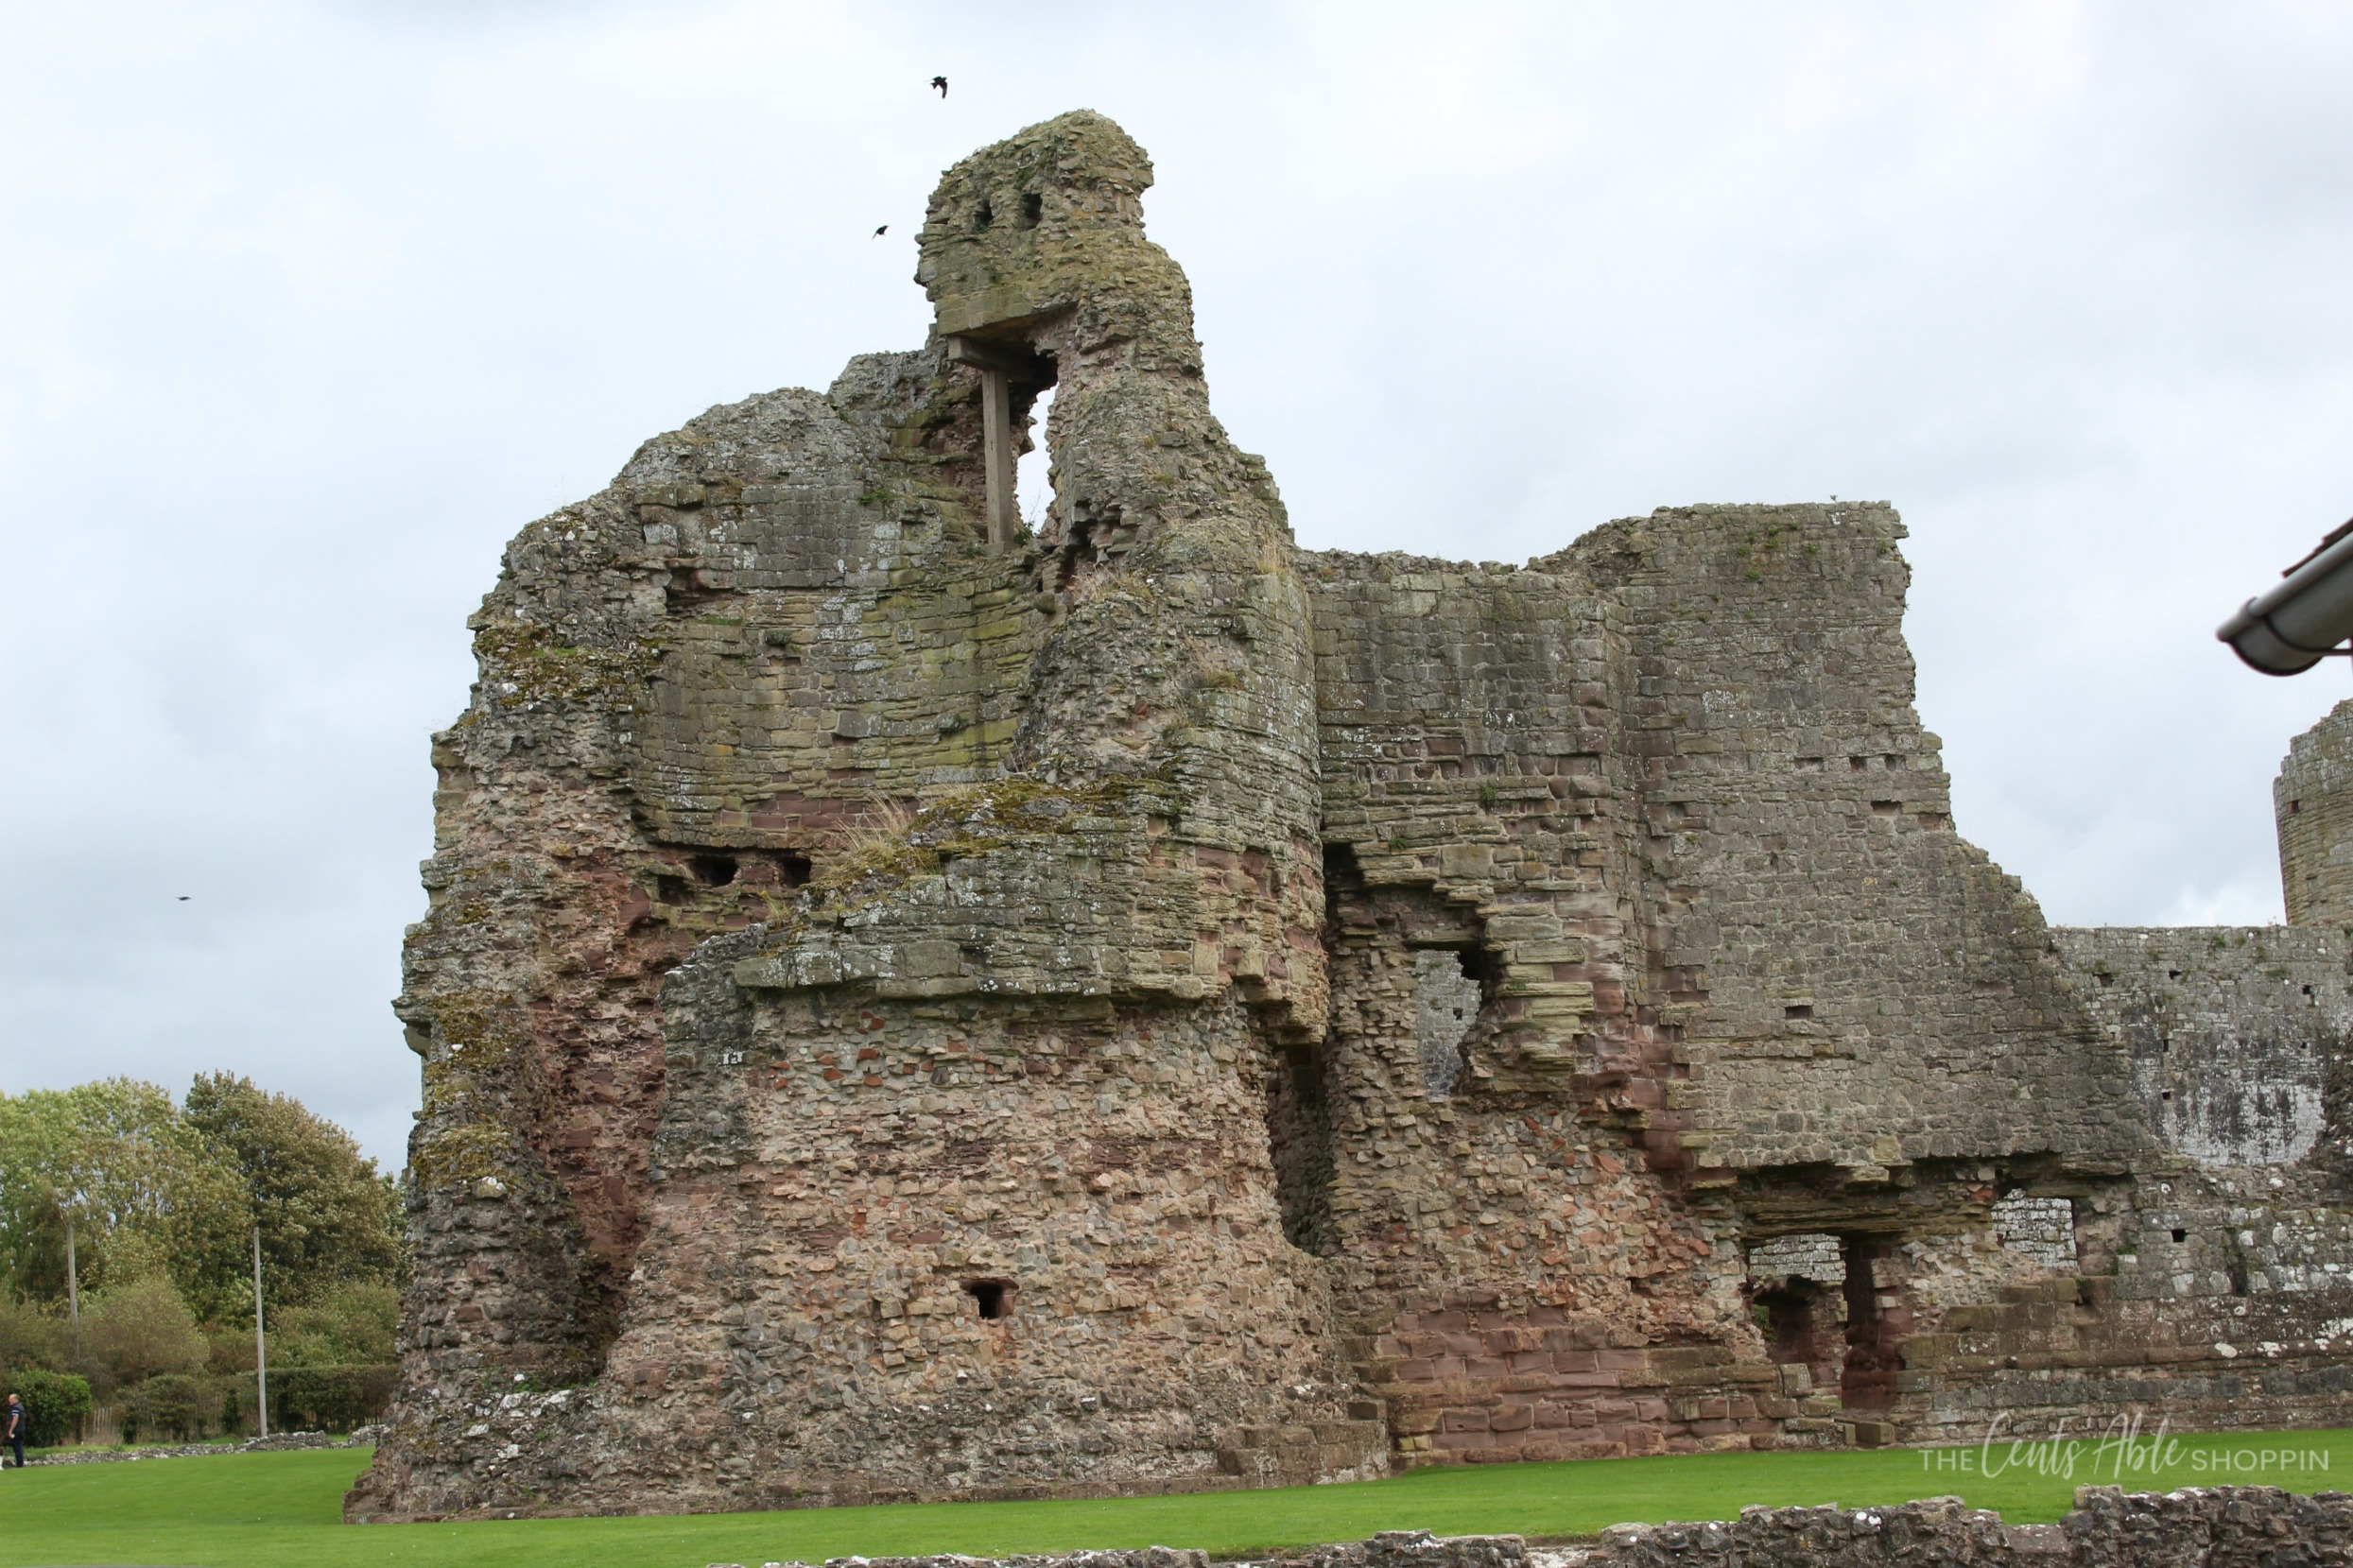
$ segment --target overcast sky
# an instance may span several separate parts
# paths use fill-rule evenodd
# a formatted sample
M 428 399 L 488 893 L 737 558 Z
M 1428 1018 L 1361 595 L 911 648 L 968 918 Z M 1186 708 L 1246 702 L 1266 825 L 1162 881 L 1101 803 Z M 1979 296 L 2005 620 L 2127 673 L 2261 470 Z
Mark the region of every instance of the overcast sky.
M 2067 922 L 2266 922 L 2281 914 L 2267 785 L 2289 739 L 2353 688 L 2344 667 L 2273 681 L 2239 668 L 2211 628 L 2353 508 L 2353 8 L 2338 3 L 1269 5 L 242 3 L 0 0 L 0 1089 L 230 1068 L 303 1097 L 399 1165 L 417 1077 L 388 1007 L 430 835 L 426 735 L 461 711 L 471 670 L 464 622 L 524 522 L 600 487 L 643 439 L 761 388 L 826 385 L 851 353 L 915 346 L 927 322 L 910 243 L 938 172 L 970 149 L 1076 106 L 1115 115 L 1155 157 L 1149 228 L 1191 274 L 1217 409 L 1238 442 L 1269 457 L 1303 543 L 1524 560 L 1611 518 L 1689 502 L 1888 498 L 1907 518 L 1921 715 L 1945 740 L 1959 824 Z

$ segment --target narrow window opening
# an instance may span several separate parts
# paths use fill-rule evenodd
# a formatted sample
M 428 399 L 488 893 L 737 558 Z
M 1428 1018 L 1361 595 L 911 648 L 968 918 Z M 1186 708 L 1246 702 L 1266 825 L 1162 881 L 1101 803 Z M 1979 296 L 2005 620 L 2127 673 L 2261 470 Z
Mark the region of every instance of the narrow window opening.
M 2291 815 L 2300 814 L 2300 801 L 2292 800 L 2289 803 L 2289 811 Z
M 2172 1240 L 2176 1243 L 2187 1242 L 2187 1228 L 2172 1228 L 2170 1232 Z
M 1462 953 L 1449 949 L 1426 949 L 1414 954 L 1414 1030 L 1424 1092 L 1428 1098 L 1439 1099 L 1450 1096 L 1466 1065 L 1462 1046 L 1478 1016 L 1483 999 L 1481 986 L 1467 973 Z
M 1023 195 L 1021 201 L 1021 215 L 1020 221 L 1023 228 L 1036 228 L 1042 219 L 1043 200 L 1041 194 L 1031 193 Z
M 2182 977 L 2182 972 L 2176 969 L 2168 970 L 2168 975 L 2170 979 L 2178 980 Z
M 1011 1312 L 1011 1283 L 1001 1279 L 975 1279 L 963 1282 L 962 1290 L 976 1301 L 979 1317 L 986 1320 L 998 1320 L 1009 1317 Z
M 808 855 L 787 853 L 778 856 L 777 862 L 780 879 L 787 888 L 805 887 L 812 878 L 812 863 Z
M 1330 1198 L 1336 1177 L 1324 1055 L 1313 1045 L 1290 1045 L 1271 1051 L 1264 1112 L 1275 1179 L 1277 1206 L 1286 1241 L 1302 1250 L 1321 1256 L 1337 1252 Z
M 1860 772 L 1866 770 L 1867 763 L 1865 758 L 1860 756 L 1849 756 L 1850 771 Z
M 1043 531 L 1055 496 L 1050 476 L 1051 457 L 1047 439 L 1048 420 L 1056 389 L 1050 386 L 1038 394 L 1029 410 L 1029 425 L 1019 444 L 1015 466 L 1016 507 L 1023 524 L 1034 535 Z
M 977 231 L 986 231 L 992 226 L 994 215 L 991 203 L 984 198 L 978 206 L 975 215 L 975 227 Z
M 736 856 L 720 853 L 707 853 L 688 856 L 687 867 L 695 881 L 706 887 L 725 886 L 735 880 L 737 870 Z
M 2161 1100 L 2168 1102 L 2171 1101 L 2173 1097 L 2173 1092 L 2170 1089 L 2161 1091 Z
M 1813 1007 L 1809 1004 L 1797 1004 L 1784 1007 L 1785 1018 L 1789 1020 L 1805 1020 L 1811 1019 L 1813 1015 Z

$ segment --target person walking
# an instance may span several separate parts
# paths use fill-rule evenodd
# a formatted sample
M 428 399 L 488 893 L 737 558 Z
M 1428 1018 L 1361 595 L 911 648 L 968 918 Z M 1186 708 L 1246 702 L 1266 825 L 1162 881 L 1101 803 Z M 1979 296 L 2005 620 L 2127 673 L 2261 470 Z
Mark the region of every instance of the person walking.
M 15 1468 L 22 1469 L 26 1466 L 25 1442 L 27 1421 L 27 1414 L 17 1394 L 12 1391 L 8 1395 L 4 1415 L 0 1415 L 0 1442 L 4 1442 L 13 1450 Z

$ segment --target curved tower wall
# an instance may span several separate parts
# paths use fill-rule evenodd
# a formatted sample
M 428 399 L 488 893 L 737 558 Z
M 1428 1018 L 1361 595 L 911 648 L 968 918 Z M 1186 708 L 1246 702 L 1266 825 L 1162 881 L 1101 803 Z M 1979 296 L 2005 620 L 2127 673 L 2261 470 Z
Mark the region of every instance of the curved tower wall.
M 2353 927 L 2353 698 L 2338 704 L 2325 719 L 2294 739 L 2273 786 L 2287 922 L 2295 926 Z

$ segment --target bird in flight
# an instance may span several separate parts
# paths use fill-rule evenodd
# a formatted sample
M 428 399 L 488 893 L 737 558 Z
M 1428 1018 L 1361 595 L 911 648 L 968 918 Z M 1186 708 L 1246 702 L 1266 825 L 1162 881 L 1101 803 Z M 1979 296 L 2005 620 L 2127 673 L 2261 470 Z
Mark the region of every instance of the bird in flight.
M 191 895 L 179 895 L 177 901 L 182 902 L 190 902 Z
M 881 237 L 886 233 L 889 226 L 886 224 L 876 228 L 874 232 L 874 237 Z
M 948 90 L 948 81 L 944 76 L 935 76 L 928 85 L 938 91 L 943 99 L 946 97 Z

